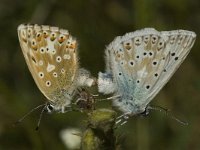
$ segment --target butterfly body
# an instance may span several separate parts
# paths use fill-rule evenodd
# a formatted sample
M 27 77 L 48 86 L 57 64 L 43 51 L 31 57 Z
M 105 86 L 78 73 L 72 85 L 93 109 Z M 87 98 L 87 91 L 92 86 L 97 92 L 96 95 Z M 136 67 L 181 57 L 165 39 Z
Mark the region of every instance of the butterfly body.
M 57 27 L 33 25 L 27 25 L 21 24 L 18 28 L 18 35 L 23 54 L 29 69 L 38 87 L 43 94 L 47 97 L 48 101 L 52 106 L 55 111 L 64 112 L 64 108 L 69 107 L 77 87 L 82 86 L 91 86 L 93 81 L 94 80 L 89 78 L 89 72 L 79 67 L 77 52 L 77 41 L 71 36 L 67 30 L 61 29 Z
M 106 94 L 114 93 L 115 99 L 113 99 L 113 105 L 118 107 L 121 111 L 127 114 L 134 115 L 144 113 L 149 103 L 156 95 L 167 82 L 171 77 L 183 61 L 188 54 L 194 43 L 196 36 L 194 32 L 184 30 L 164 31 L 160 32 L 152 28 L 146 28 L 144 29 L 129 33 L 121 37 L 117 37 L 105 50 L 106 68 L 106 73 L 99 73 L 98 86 L 99 92 Z M 107 87 L 108 89 L 104 88 Z

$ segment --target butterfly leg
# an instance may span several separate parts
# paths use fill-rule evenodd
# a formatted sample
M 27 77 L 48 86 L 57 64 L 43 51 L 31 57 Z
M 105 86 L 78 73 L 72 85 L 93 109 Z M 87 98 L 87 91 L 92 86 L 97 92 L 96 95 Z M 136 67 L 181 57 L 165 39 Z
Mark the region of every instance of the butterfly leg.
M 99 102 L 102 101 L 104 101 L 114 100 L 120 97 L 120 95 L 115 95 L 110 97 L 104 98 L 95 99 Z
M 116 125 L 117 126 L 121 126 L 127 123 L 129 118 L 129 113 L 125 113 L 116 118 L 115 126 Z

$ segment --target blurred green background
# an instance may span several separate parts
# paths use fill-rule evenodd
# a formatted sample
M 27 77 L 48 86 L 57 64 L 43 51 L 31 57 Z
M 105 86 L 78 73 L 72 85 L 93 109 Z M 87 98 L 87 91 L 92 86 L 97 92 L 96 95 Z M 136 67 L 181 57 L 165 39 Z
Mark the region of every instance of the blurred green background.
M 50 150 L 59 149 L 66 149 L 60 137 L 60 130 L 70 127 L 74 127 L 84 129 L 86 115 L 76 112 L 61 114 L 44 115 L 39 132 L 34 131 L 39 115 L 40 111 L 37 111 L 28 117 L 18 126 L 14 128 L 11 125 L 25 113 L 34 107 L 44 102 L 45 98 L 38 89 L 34 82 L 26 64 L 19 45 L 17 34 L 17 26 L 22 23 L 32 23 L 53 25 L 63 28 L 68 29 L 72 35 L 76 37 L 79 43 L 79 53 L 81 66 L 91 71 L 93 76 L 97 76 L 98 71 L 104 71 L 104 48 L 117 36 L 146 27 L 153 27 L 159 30 L 164 30 L 185 29 L 194 31 L 197 35 L 197 39 L 191 52 L 185 61 L 169 82 L 159 94 L 155 98 L 152 103 L 161 106 L 171 109 L 174 115 L 189 122 L 189 126 L 183 126 L 166 116 L 158 112 L 153 112 L 147 117 L 134 117 L 125 125 L 118 130 L 117 134 L 124 139 L 122 143 L 125 150 L 149 150 L 153 149 L 170 150 L 200 150 L 200 50 L 200 42 L 198 36 L 200 29 L 200 0 L 31 0 L 0 0 L 0 150 L 11 150 L 18 149 L 23 150 L 30 149 L 39 150 L 46 149 Z M 111 105 L 108 101 L 103 105 Z

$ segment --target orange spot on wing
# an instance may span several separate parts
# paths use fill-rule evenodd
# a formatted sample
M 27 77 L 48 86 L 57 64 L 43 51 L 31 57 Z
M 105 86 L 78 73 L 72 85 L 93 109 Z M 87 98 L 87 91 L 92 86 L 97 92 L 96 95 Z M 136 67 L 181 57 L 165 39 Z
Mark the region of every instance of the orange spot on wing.
M 77 45 L 76 42 L 74 42 L 70 44 L 69 48 L 75 49 Z

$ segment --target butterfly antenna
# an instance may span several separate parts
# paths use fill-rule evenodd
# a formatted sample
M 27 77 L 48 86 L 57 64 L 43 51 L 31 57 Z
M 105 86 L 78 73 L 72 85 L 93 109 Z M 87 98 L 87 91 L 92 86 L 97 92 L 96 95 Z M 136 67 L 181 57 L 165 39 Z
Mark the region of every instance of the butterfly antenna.
M 33 112 L 43 106 L 47 104 L 42 104 L 34 108 L 24 115 L 24 116 L 14 123 L 14 127 L 15 126 L 20 123 L 28 116 Z
M 183 125 L 188 125 L 188 122 L 183 121 L 174 116 L 169 109 L 164 108 L 159 106 L 149 106 L 148 105 L 147 110 L 154 110 L 159 111 L 163 113 L 167 116 L 174 120 Z
M 36 127 L 35 130 L 38 131 L 39 127 L 43 114 L 47 107 L 47 103 L 43 108 L 40 114 L 38 122 Z

